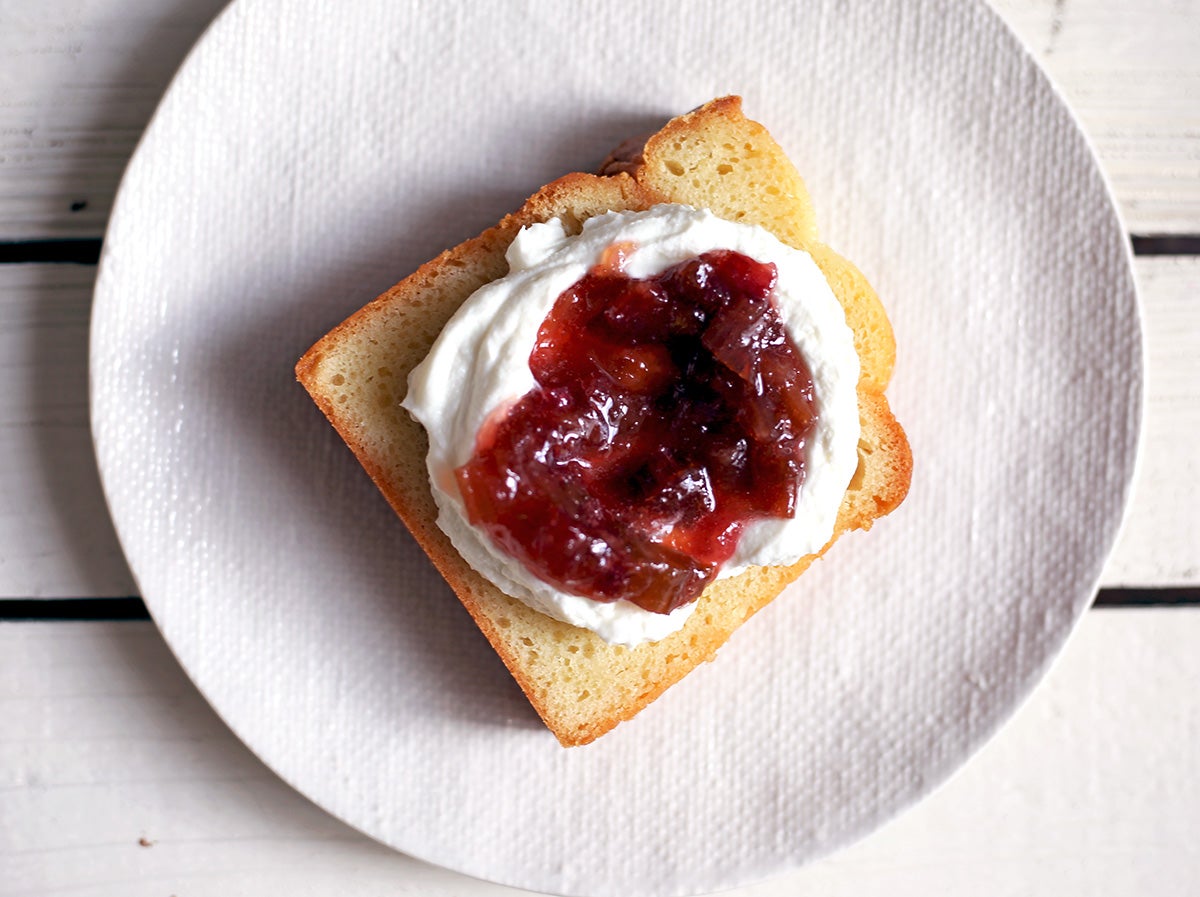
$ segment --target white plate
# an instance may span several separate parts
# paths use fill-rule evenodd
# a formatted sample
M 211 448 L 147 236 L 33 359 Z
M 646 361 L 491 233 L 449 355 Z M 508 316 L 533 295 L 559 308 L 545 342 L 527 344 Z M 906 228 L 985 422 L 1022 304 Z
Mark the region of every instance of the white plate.
M 1087 604 L 1121 518 L 1136 448 L 1141 386 L 1140 332 L 1126 243 L 1095 161 L 1067 110 L 1018 43 L 981 3 L 828 0 L 784 9 L 762 2 L 575 4 L 530 0 L 485 13 L 483 4 L 240 0 L 218 20 L 179 73 L 128 170 L 106 240 L 92 332 L 93 423 L 101 471 L 122 542 L 154 618 L 189 674 L 236 733 L 281 776 L 320 805 L 373 837 L 422 859 L 494 881 L 566 894 L 680 894 L 726 888 L 786 870 L 863 834 L 933 788 L 970 755 L 1034 686 Z M 912 440 L 917 472 L 906 504 L 871 533 L 849 536 L 789 592 L 736 634 L 715 663 L 697 671 L 639 717 L 588 748 L 562 750 L 540 725 L 480 635 L 292 377 L 292 363 L 326 329 L 437 251 L 477 232 L 554 175 L 595 165 L 613 144 L 716 95 L 739 92 L 808 178 L 826 239 L 869 273 L 893 317 L 901 354 L 889 395 Z

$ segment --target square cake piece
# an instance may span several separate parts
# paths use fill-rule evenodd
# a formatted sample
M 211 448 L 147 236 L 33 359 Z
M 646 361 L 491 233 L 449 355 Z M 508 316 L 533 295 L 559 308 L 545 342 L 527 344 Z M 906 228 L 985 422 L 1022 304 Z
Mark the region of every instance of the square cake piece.
M 765 128 L 743 116 L 740 99 L 727 96 L 673 120 L 640 144 L 625 144 L 597 174 L 571 173 L 545 186 L 495 226 L 431 260 L 320 339 L 296 364 L 297 376 L 460 599 L 545 722 L 563 745 L 584 745 L 640 711 L 700 663 L 709 660 L 737 628 L 805 570 L 844 531 L 867 528 L 902 502 L 909 485 L 912 461 L 908 443 L 884 396 L 896 353 L 891 327 L 876 294 L 858 269 L 819 241 L 809 196 L 800 175 Z M 410 373 L 426 356 L 450 317 L 476 289 L 509 273 L 504 253 L 522 227 L 558 218 L 570 233 L 578 233 L 585 220 L 609 211 L 641 211 L 664 202 L 708 209 L 722 219 L 759 225 L 790 246 L 808 253 L 820 268 L 844 312 L 860 362 L 858 466 L 843 497 L 832 539 L 819 551 L 789 566 L 755 567 L 709 584 L 683 628 L 661 640 L 632 647 L 611 645 L 592 632 L 551 618 L 506 594 L 468 565 L 439 527 L 426 461 L 429 445 L 425 431 L 402 406 Z

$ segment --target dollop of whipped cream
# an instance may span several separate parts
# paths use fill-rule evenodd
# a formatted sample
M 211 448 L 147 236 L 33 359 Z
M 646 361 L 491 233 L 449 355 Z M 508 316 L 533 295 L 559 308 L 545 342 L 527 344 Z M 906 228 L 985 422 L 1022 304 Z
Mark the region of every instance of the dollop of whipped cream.
M 507 251 L 509 274 L 480 288 L 465 301 L 440 334 L 427 358 L 411 372 L 404 406 L 429 434 L 428 470 L 439 515 L 437 521 L 463 559 L 505 593 L 554 618 L 592 630 L 609 643 L 632 646 L 661 639 L 681 628 L 696 606 L 694 602 L 667 614 L 656 614 L 627 601 L 603 602 L 562 591 L 537 577 L 470 523 L 453 472 L 471 458 L 481 426 L 493 412 L 513 403 L 537 385 L 528 365 L 538 331 L 559 296 L 599 263 L 613 243 L 633 244 L 623 269 L 631 278 L 647 278 L 709 250 L 734 250 L 778 269 L 774 298 L 787 331 L 811 368 L 818 418 L 808 449 L 805 479 L 799 493 L 795 517 L 753 520 L 745 526 L 735 554 L 718 575 L 732 576 L 751 566 L 787 565 L 821 549 L 832 536 L 842 498 L 857 467 L 857 444 L 860 430 L 856 391 L 860 365 L 842 308 L 811 255 L 784 244 L 761 227 L 721 219 L 706 210 L 665 203 L 642 212 L 611 212 L 586 220 L 579 236 L 568 236 L 559 220 L 523 227 Z

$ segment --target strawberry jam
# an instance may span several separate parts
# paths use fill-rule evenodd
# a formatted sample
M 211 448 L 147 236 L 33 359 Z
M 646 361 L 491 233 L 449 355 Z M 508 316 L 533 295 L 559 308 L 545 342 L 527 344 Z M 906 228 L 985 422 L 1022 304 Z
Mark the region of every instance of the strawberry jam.
M 710 251 L 647 279 L 632 279 L 621 271 L 626 247 L 621 246 L 558 298 L 540 329 L 529 363 L 537 386 L 482 427 L 473 457 L 455 472 L 471 523 L 484 529 L 497 545 L 555 588 L 601 601 L 626 599 L 652 612 L 665 613 L 694 600 L 733 554 L 746 522 L 759 518 L 792 516 L 804 475 L 805 446 L 815 422 L 812 376 L 773 305 L 776 268 L 732 251 Z

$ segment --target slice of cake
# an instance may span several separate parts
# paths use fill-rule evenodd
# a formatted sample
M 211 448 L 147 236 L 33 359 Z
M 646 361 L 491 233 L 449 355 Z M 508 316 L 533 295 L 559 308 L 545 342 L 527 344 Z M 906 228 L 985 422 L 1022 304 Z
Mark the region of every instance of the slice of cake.
M 500 223 L 427 263 L 323 337 L 297 364 L 297 376 L 446 579 L 546 723 L 564 745 L 585 744 L 637 713 L 702 661 L 709 660 L 738 626 L 772 599 L 847 529 L 866 529 L 901 502 L 909 485 L 912 455 L 884 395 L 896 354 L 891 327 L 875 293 L 857 268 L 817 240 L 812 208 L 803 181 L 765 128 L 743 117 L 739 98 L 721 98 L 670 122 L 641 145 L 626 145 L 604 164 L 605 175 L 569 174 L 545 186 Z M 681 606 L 636 596 L 652 613 L 678 614 L 678 629 L 640 644 L 613 644 L 611 631 L 582 628 L 535 609 L 503 570 L 516 568 L 535 587 L 558 574 L 524 569 L 520 545 L 483 532 L 478 501 L 464 512 L 463 489 L 470 489 L 462 461 L 491 440 L 493 424 L 504 419 L 515 397 L 463 419 L 488 421 L 475 434 L 475 445 L 449 444 L 440 428 L 432 439 L 400 402 L 406 399 L 429 422 L 451 404 L 460 419 L 470 383 L 460 388 L 455 354 L 439 368 L 457 385 L 443 398 L 429 391 L 431 360 L 415 377 L 412 397 L 408 381 L 461 307 L 507 309 L 499 299 L 491 306 L 474 295 L 526 270 L 532 283 L 542 270 L 524 256 L 533 253 L 553 265 L 589 219 L 588 234 L 607 233 L 608 226 L 649 227 L 639 223 L 657 216 L 676 221 L 712 218 L 766 230 L 782 247 L 772 270 L 806 266 L 824 276 L 820 288 L 836 298 L 857 363 L 849 394 L 851 417 L 857 404 L 857 440 L 849 434 L 852 456 L 834 496 L 826 532 L 801 556 L 759 567 L 752 559 L 765 556 L 733 547 L 730 567 L 716 574 L 709 564 L 699 598 Z M 517 340 L 519 325 L 505 343 L 483 323 L 474 337 L 495 343 L 487 352 L 474 341 L 472 357 L 460 359 L 464 371 L 512 370 L 516 362 L 527 379 L 531 345 Z M 644 346 L 635 350 L 624 350 L 625 366 L 612 375 L 619 388 L 640 389 L 673 357 Z M 637 267 L 639 246 L 614 238 L 602 264 L 586 269 L 584 276 L 608 277 L 627 263 Z M 802 524 L 807 489 L 820 480 L 811 446 L 809 471 L 799 476 L 792 515 Z M 655 550 L 672 553 L 682 537 L 661 526 L 647 537 Z M 484 559 L 468 564 L 464 538 L 484 546 L 489 557 L 500 557 L 496 573 Z M 827 364 L 818 356 L 808 361 L 819 398 Z M 471 534 L 447 536 L 447 518 L 458 516 Z M 576 600 L 560 578 L 551 590 Z M 609 605 L 614 596 L 587 597 L 579 601 Z M 759 391 L 769 397 L 779 392 L 770 382 Z M 721 355 L 711 331 L 706 343 Z

